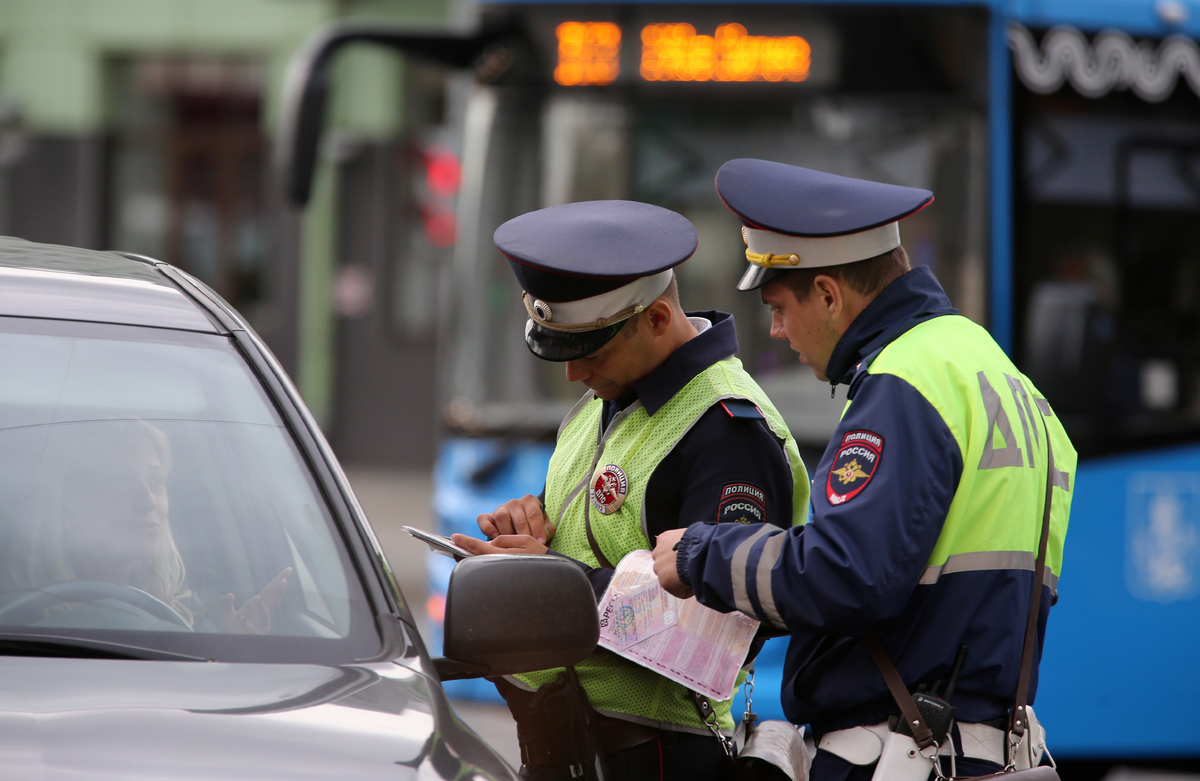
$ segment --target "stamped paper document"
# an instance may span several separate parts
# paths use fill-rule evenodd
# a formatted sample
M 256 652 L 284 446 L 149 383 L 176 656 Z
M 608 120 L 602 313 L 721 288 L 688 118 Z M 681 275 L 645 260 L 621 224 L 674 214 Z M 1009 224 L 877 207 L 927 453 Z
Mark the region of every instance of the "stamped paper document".
M 661 588 L 654 574 L 652 552 L 639 549 L 627 555 L 620 562 L 600 604 L 600 646 L 714 699 L 722 701 L 732 698 L 738 672 L 745 659 L 759 622 L 737 612 L 723 614 L 705 607 L 693 599 L 678 600 Z
M 622 650 L 641 642 L 677 624 L 679 600 L 662 589 L 654 582 L 645 587 L 626 595 L 615 595 L 609 603 L 607 620 L 601 631 L 612 639 L 616 649 Z

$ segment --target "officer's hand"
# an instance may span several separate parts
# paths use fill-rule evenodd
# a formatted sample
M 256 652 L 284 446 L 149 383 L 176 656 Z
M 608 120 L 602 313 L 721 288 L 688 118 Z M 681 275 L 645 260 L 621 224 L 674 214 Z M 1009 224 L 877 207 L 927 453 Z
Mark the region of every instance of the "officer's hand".
M 457 545 L 474 554 L 480 555 L 493 554 L 545 554 L 549 548 L 531 536 L 523 534 L 498 536 L 489 542 L 458 533 L 451 535 L 451 540 Z
M 674 547 L 685 533 L 687 529 L 676 529 L 664 532 L 658 535 L 653 554 L 655 572 L 663 589 L 678 598 L 685 599 L 693 596 L 694 592 L 689 586 L 685 585 L 679 577 L 677 569 L 677 553 Z
M 546 518 L 541 504 L 537 497 L 527 494 L 526 496 L 506 502 L 491 513 L 482 514 L 476 519 L 480 529 L 489 539 L 494 539 L 501 535 L 528 535 L 543 543 L 550 541 L 554 536 L 555 528 Z

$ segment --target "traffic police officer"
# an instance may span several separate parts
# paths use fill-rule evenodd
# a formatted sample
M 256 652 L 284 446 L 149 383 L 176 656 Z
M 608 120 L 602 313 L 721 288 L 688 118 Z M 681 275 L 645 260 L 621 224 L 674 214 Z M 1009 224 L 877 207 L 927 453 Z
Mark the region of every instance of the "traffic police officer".
M 731 315 L 715 311 L 684 313 L 679 306 L 673 268 L 694 254 L 698 241 L 694 226 L 679 214 L 652 205 L 623 201 L 600 201 L 557 206 L 522 215 L 500 226 L 493 238 L 519 281 L 529 318 L 525 333 L 526 345 L 538 358 L 565 363 L 566 377 L 589 388 L 560 426 L 542 501 L 532 495 L 509 502 L 478 520 L 490 542 L 455 534 L 454 541 L 475 553 L 549 552 L 571 558 L 585 570 L 600 597 L 617 564 L 630 551 L 651 548 L 657 534 L 692 523 L 788 528 L 795 508 L 807 506 L 808 478 L 795 444 L 778 412 L 734 356 L 738 345 Z M 601 732 L 613 779 L 721 778 L 728 769 L 723 747 L 702 721 L 695 701 L 685 687 L 600 648 L 575 669 L 590 703 L 601 715 Z M 570 780 L 573 776 L 560 751 L 564 735 L 539 712 L 537 688 L 554 686 L 560 671 L 552 670 L 512 678 L 500 686 L 517 720 L 525 778 Z M 730 702 L 713 703 L 721 730 L 731 732 Z
M 725 164 L 715 179 L 720 197 L 741 219 L 750 265 L 737 287 L 758 291 L 772 310 L 771 336 L 787 341 L 819 378 L 848 386 L 848 405 L 814 476 L 810 521 L 790 530 L 697 525 L 660 535 L 655 552 L 656 571 L 664 588 L 722 611 L 739 610 L 792 635 L 784 670 L 783 708 L 792 723 L 811 725 L 820 745 L 810 775 L 816 781 L 870 778 L 891 715 L 900 712 L 861 639 L 872 628 L 909 689 L 946 682 L 960 645 L 968 647 L 954 698 L 958 723 L 953 732 L 958 776 L 997 772 L 1005 762 L 1005 716 L 1016 690 L 1046 493 L 1048 436 L 1052 444 L 1052 507 L 1046 577 L 1038 625 L 1038 651 L 1060 571 L 1077 454 L 1047 402 L 981 327 L 958 315 L 928 267 L 911 269 L 899 239 L 898 221 L 933 201 L 928 191 L 840 177 L 772 162 L 742 159 Z

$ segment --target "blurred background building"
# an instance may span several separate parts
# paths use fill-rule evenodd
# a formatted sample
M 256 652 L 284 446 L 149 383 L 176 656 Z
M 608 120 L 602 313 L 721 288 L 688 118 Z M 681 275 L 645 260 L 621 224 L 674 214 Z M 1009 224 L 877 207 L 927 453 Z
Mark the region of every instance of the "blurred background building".
M 290 373 L 342 460 L 418 620 L 425 622 L 425 548 L 400 531 L 401 523 L 434 529 L 430 503 L 436 431 L 435 376 L 436 265 L 454 242 L 459 164 L 446 128 L 445 73 L 372 46 L 352 46 L 339 55 L 332 72 L 331 131 L 323 140 L 312 201 L 303 212 L 284 201 L 274 156 L 287 63 L 312 33 L 328 21 L 368 18 L 428 27 L 463 21 L 470 10 L 456 0 L 0 0 L 0 233 L 42 242 L 139 253 L 169 262 L 204 280 L 249 319 Z M 458 712 L 509 760 L 519 764 L 514 728 L 505 708 L 458 703 Z
M 437 245 L 454 241 L 453 200 L 457 161 L 424 149 L 431 141 L 413 129 L 439 125 L 444 104 L 441 76 L 371 47 L 352 48 L 339 58 L 334 73 L 333 133 L 323 146 L 314 201 L 303 221 L 282 202 L 271 159 L 287 62 L 312 31 L 332 19 L 363 17 L 442 25 L 463 11 L 448 0 L 0 0 L 0 233 L 37 241 L 139 253 L 171 262 L 207 282 L 250 319 L 288 369 L 346 461 L 428 468 L 434 453 L 433 382 L 408 382 L 435 372 L 432 325 Z M 437 192 L 425 193 L 424 176 L 432 165 Z

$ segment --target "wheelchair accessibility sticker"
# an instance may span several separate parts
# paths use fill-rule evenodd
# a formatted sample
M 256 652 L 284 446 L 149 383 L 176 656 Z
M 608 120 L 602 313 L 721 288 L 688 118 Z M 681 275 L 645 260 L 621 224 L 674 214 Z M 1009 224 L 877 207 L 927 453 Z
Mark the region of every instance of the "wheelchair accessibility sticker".
M 1200 472 L 1143 472 L 1131 475 L 1127 491 L 1126 540 L 1126 584 L 1131 594 L 1137 599 L 1166 603 L 1190 599 L 1200 594 Z

